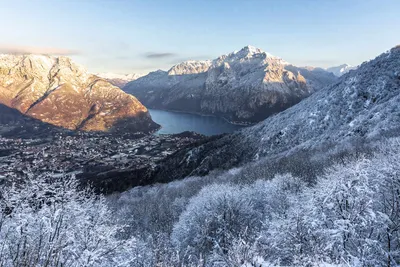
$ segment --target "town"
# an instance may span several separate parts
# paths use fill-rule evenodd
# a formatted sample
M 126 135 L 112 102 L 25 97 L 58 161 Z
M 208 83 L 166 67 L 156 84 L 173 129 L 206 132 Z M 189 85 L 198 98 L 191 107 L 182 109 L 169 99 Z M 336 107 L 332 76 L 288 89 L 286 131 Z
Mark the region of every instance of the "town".
M 127 138 L 123 136 L 108 135 L 99 133 L 79 132 L 72 135 L 60 132 L 50 138 L 34 138 L 28 139 L 0 137 L 0 184 L 8 182 L 22 182 L 26 179 L 32 178 L 36 176 L 47 175 L 55 177 L 69 175 L 76 175 L 88 172 L 94 172 L 98 173 L 113 170 L 122 171 L 142 168 L 146 166 L 155 166 L 157 162 L 176 152 L 176 151 L 205 137 L 201 135 L 189 132 L 175 135 L 149 135 L 138 138 Z

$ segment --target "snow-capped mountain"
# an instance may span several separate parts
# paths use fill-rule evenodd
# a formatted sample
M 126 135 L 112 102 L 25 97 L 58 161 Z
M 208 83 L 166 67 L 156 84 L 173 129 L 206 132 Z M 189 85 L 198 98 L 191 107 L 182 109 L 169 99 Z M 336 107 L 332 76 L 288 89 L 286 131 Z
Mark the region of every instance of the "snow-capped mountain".
M 89 73 L 81 66 L 77 65 L 67 57 L 55 57 L 40 55 L 0 55 L 0 103 L 17 110 L 26 115 L 51 124 L 73 130 L 98 131 L 105 131 L 116 126 L 128 127 L 133 131 L 150 131 L 157 127 L 151 119 L 146 108 L 133 96 L 125 93 L 105 80 Z M 126 123 L 118 123 L 122 121 Z
M 203 61 L 186 61 L 181 63 L 174 66 L 168 71 L 168 75 L 172 76 L 173 75 L 186 75 L 203 73 L 208 71 L 212 63 L 211 61 L 207 60 Z
M 325 70 L 332 73 L 336 76 L 339 77 L 347 73 L 352 70 L 356 69 L 357 67 L 346 64 L 342 64 L 342 65 L 328 68 Z
M 342 77 L 338 82 L 318 91 L 294 106 L 251 127 L 245 128 L 235 133 L 181 152 L 165 164 L 159 175 L 172 171 L 174 177 L 184 177 L 189 174 L 204 174 L 215 168 L 230 168 L 263 157 L 286 157 L 302 151 L 308 151 L 315 155 L 319 152 L 327 151 L 331 148 L 339 149 L 355 142 L 360 144 L 365 143 L 389 136 L 400 136 L 400 45 L 370 61 L 362 64 L 357 69 Z
M 131 74 L 125 74 L 107 73 L 97 73 L 96 75 L 100 77 L 105 79 L 112 84 L 120 88 L 124 87 L 126 84 L 139 78 L 145 75 L 143 74 L 139 74 L 135 73 Z
M 168 71 L 156 71 L 127 84 L 123 90 L 134 95 L 148 107 L 214 115 L 226 118 L 230 121 L 246 123 L 251 122 L 257 122 L 271 115 L 286 109 L 321 88 L 335 81 L 335 76 L 321 69 L 311 70 L 296 67 L 281 59 L 252 46 L 247 46 L 242 49 L 219 57 L 212 61 L 188 61 L 175 65 Z

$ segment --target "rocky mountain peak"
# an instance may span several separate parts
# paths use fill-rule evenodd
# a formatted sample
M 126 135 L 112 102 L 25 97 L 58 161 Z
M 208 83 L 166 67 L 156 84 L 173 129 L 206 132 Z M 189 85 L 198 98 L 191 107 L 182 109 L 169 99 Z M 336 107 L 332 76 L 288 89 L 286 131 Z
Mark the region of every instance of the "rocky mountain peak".
M 257 48 L 250 46 L 246 46 L 239 51 L 223 55 L 212 61 L 188 61 L 175 65 L 166 73 L 150 73 L 142 78 L 127 84 L 124 90 L 138 97 L 147 106 L 154 108 L 168 109 L 216 115 L 235 122 L 251 123 L 259 121 L 286 108 L 291 106 L 312 93 L 337 79 L 334 75 L 325 71 L 316 72 L 289 65 L 286 61 L 271 55 Z
M 240 50 L 232 53 L 230 55 L 240 59 L 247 58 L 269 58 L 273 59 L 274 58 L 278 58 L 271 54 L 266 52 L 259 48 L 249 45 L 247 45 Z
M 259 48 L 249 45 L 248 45 L 244 47 L 239 51 L 241 51 L 251 54 L 265 53 L 264 51 Z
M 178 64 L 174 66 L 168 71 L 168 75 L 176 75 L 191 74 L 195 74 L 207 72 L 210 67 L 212 62 L 209 60 L 199 61 L 189 60 L 191 61 L 186 61 Z
M 87 72 L 85 68 L 75 63 L 69 57 L 55 57 L 39 55 L 0 55 L 0 103 L 17 110 L 26 115 L 51 124 L 73 130 L 106 131 L 112 128 L 122 120 L 126 120 L 131 129 L 148 132 L 157 127 L 152 121 L 145 107 L 134 97 L 125 93 L 105 80 Z
M 78 77 L 78 80 L 87 79 L 89 75 L 84 67 L 73 62 L 70 58 L 63 56 L 57 57 L 53 57 L 46 55 L 36 55 L 32 54 L 24 55 L 16 55 L 4 54 L 0 56 L 0 68 L 4 70 L 8 68 L 10 77 L 3 77 L 11 79 L 16 76 L 23 76 L 27 79 L 32 78 L 42 81 L 47 81 L 54 76 L 58 76 L 58 80 L 69 80 L 71 79 L 76 80 Z

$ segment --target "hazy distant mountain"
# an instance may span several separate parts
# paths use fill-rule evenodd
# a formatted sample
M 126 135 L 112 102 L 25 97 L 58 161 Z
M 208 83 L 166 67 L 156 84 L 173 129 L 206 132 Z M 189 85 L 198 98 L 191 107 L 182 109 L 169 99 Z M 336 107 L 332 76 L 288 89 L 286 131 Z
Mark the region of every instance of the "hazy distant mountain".
M 105 79 L 112 84 L 120 88 L 124 87 L 128 82 L 133 81 L 145 75 L 141 74 L 135 74 L 137 73 L 131 74 L 125 74 L 105 73 L 97 73 L 96 75 Z
M 221 56 L 212 61 L 188 61 L 175 65 L 168 71 L 156 71 L 127 84 L 123 90 L 134 95 L 148 107 L 216 115 L 237 122 L 258 122 L 297 103 L 319 89 L 335 81 L 337 77 L 321 69 L 310 70 L 293 66 L 280 58 L 271 55 L 257 48 L 251 46 L 247 46 L 242 49 L 229 54 Z
M 347 73 L 351 70 L 353 70 L 357 68 L 357 67 L 352 66 L 347 64 L 342 64 L 342 65 L 334 67 L 327 68 L 326 71 L 333 73 L 335 76 L 339 77 Z
M 0 55 L 0 103 L 17 110 L 26 115 L 51 124 L 73 130 L 98 131 L 107 131 L 115 126 L 122 127 L 128 127 L 133 131 L 141 131 L 148 132 L 158 126 L 152 121 L 145 107 L 134 97 L 125 93 L 105 80 L 89 73 L 82 67 L 74 63 L 68 57 L 54 57 L 39 55 Z
M 315 156 L 318 151 L 327 151 L 332 148 L 338 149 L 356 141 L 364 143 L 389 136 L 400 136 L 400 46 L 399 46 L 373 60 L 362 64 L 355 70 L 341 78 L 339 82 L 326 87 L 294 106 L 252 127 L 245 128 L 233 134 L 181 152 L 170 159 L 159 173 L 161 177 L 183 177 L 189 174 L 203 174 L 217 168 L 230 168 L 263 157 L 286 157 L 291 154 L 303 151 L 312 151 Z

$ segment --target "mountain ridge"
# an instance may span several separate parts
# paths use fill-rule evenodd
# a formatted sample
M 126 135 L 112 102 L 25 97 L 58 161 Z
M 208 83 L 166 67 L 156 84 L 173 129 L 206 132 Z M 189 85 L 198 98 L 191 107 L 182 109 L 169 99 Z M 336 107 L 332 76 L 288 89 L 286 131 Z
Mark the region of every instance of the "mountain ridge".
M 288 109 L 268 118 L 254 126 L 242 129 L 230 135 L 226 135 L 206 143 L 181 151 L 163 163 L 154 179 L 163 182 L 192 175 L 204 175 L 215 169 L 230 169 L 261 158 L 276 159 L 283 159 L 293 155 L 311 152 L 315 156 L 320 152 L 333 154 L 347 147 L 370 142 L 389 136 L 399 136 L 400 132 L 400 71 L 400 47 L 396 47 L 372 60 L 361 64 L 359 68 L 341 77 L 339 81 L 313 94 L 308 98 Z
M 297 103 L 317 90 L 335 81 L 336 77 L 332 74 L 321 70 L 310 70 L 294 66 L 280 58 L 272 55 L 252 46 L 246 46 L 240 50 L 219 57 L 213 60 L 197 61 L 187 61 L 174 65 L 167 71 L 155 71 L 127 84 L 123 90 L 134 95 L 148 107 L 169 110 L 176 110 L 185 112 L 206 114 L 222 117 L 232 122 L 247 123 L 254 123 L 260 121 Z
M 1 54 L 0 59 L 0 103 L 17 110 L 23 114 L 57 126 L 72 130 L 97 131 L 108 131 L 116 125 L 123 127 L 118 123 L 121 119 L 126 121 L 126 126 L 135 131 L 151 132 L 158 127 L 152 120 L 147 110 L 134 96 L 126 94 L 118 88 L 112 85 L 105 80 L 89 73 L 81 66 L 74 63 L 70 58 L 62 56 L 56 57 L 41 55 L 13 55 Z

